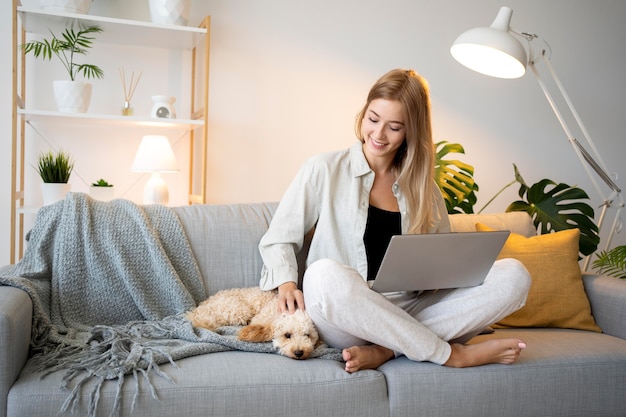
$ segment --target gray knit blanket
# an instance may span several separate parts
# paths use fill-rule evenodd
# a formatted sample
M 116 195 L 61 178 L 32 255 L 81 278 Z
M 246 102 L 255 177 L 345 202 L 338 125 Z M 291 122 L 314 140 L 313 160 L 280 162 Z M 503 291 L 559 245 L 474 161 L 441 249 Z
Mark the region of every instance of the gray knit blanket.
M 118 415 L 121 407 L 121 390 L 127 374 L 136 379 L 142 377 L 152 386 L 150 380 L 155 375 L 174 383 L 158 366 L 186 357 L 230 350 L 277 353 L 271 343 L 248 343 L 236 339 L 237 329 L 225 328 L 215 332 L 194 328 L 183 316 L 184 312 L 196 306 L 207 294 L 196 262 L 180 222 L 173 210 L 157 205 L 139 206 L 127 200 L 97 201 L 82 193 L 69 193 L 65 200 L 40 209 L 33 227 L 28 234 L 28 246 L 21 261 L 2 273 L 0 284 L 20 288 L 28 293 L 33 303 L 33 317 L 31 339 L 32 358 L 29 365 L 41 371 L 43 376 L 61 370 L 65 371 L 62 388 L 70 391 L 60 413 L 75 408 L 86 381 L 97 379 L 88 409 L 79 414 L 96 415 L 100 390 L 108 380 L 117 385 L 117 398 L 111 415 Z M 341 360 L 341 352 L 323 345 L 314 352 L 313 357 Z

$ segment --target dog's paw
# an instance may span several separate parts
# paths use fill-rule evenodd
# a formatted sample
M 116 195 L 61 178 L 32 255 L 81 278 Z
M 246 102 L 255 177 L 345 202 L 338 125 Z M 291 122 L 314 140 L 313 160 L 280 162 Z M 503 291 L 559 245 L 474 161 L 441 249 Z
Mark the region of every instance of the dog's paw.
M 250 342 L 268 342 L 272 340 L 273 336 L 273 330 L 271 326 L 262 325 L 258 324 L 253 324 L 245 326 L 241 329 L 238 335 L 239 340 Z

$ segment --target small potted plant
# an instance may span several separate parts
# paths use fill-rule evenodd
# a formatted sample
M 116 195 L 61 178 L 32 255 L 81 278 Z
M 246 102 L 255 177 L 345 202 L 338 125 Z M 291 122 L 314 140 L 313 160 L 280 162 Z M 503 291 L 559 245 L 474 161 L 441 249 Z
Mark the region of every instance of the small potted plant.
M 37 169 L 43 182 L 42 186 L 43 200 L 43 204 L 47 205 L 63 199 L 67 193 L 72 189 L 69 181 L 74 165 L 70 155 L 62 151 L 55 152 L 49 151 L 39 155 L 38 160 Z
M 89 193 L 91 197 L 97 200 L 104 201 L 111 201 L 114 197 L 114 186 L 105 180 L 100 178 L 98 181 L 94 182 L 90 185 Z
M 60 112 L 76 112 L 83 113 L 88 110 L 91 97 L 92 83 L 78 81 L 77 76 L 82 75 L 85 79 L 96 78 L 103 78 L 104 73 L 98 66 L 90 64 L 80 64 L 74 61 L 78 55 L 86 55 L 94 40 L 93 34 L 103 32 L 99 26 L 90 26 L 79 30 L 71 28 L 66 28 L 59 38 L 50 30 L 52 37 L 47 39 L 32 41 L 20 46 L 26 54 L 31 53 L 37 58 L 47 59 L 51 60 L 53 55 L 59 59 L 68 73 L 70 80 L 54 80 L 53 85 L 57 107 Z

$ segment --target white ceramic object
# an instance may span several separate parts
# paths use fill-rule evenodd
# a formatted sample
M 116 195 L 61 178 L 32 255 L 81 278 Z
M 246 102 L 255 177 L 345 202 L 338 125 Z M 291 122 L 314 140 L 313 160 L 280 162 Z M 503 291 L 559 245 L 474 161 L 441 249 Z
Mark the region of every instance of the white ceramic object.
M 154 102 L 150 113 L 151 117 L 156 118 L 169 118 L 173 119 L 176 118 L 176 113 L 173 104 L 175 101 L 175 97 L 160 95 L 155 95 L 150 97 Z
M 67 193 L 71 191 L 71 185 L 68 183 L 42 183 L 41 185 L 43 197 L 43 205 L 49 205 L 64 199 Z
M 93 0 L 41 0 L 41 8 L 48 11 L 70 13 L 87 14 L 89 11 Z
M 80 113 L 84 113 L 88 111 L 90 103 L 92 91 L 92 84 L 85 82 L 61 80 L 53 81 L 54 96 L 57 106 L 58 112 Z
M 167 24 L 182 25 L 184 26 L 188 24 L 191 5 L 191 0 L 149 0 L 149 6 L 152 23 Z
M 155 204 L 168 205 L 169 201 L 169 191 L 167 185 L 163 179 L 159 172 L 152 172 L 150 179 L 146 183 L 144 189 L 143 200 L 143 204 Z

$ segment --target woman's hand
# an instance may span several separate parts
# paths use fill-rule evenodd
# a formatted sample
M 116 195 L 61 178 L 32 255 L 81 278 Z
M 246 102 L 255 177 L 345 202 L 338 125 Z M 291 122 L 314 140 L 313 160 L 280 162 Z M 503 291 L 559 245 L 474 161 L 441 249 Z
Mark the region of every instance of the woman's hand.
M 281 312 L 285 312 L 294 313 L 296 309 L 305 310 L 304 299 L 302 291 L 298 289 L 296 283 L 292 282 L 288 282 L 283 284 L 278 287 L 278 307 Z

